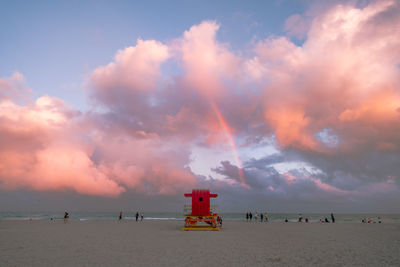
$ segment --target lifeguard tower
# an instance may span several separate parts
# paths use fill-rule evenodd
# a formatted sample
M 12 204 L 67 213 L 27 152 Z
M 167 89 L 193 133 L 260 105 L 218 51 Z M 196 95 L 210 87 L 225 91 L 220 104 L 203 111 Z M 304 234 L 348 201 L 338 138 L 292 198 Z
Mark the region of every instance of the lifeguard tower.
M 216 206 L 210 206 L 210 198 L 215 198 L 219 195 L 215 194 L 210 194 L 210 190 L 203 190 L 193 189 L 192 193 L 184 194 L 185 197 L 192 197 L 192 205 L 185 205 L 184 209 L 185 223 L 184 227 L 181 228 L 182 231 L 197 230 L 204 230 L 219 231 L 220 227 L 218 226 L 217 217 L 219 217 L 216 211 Z

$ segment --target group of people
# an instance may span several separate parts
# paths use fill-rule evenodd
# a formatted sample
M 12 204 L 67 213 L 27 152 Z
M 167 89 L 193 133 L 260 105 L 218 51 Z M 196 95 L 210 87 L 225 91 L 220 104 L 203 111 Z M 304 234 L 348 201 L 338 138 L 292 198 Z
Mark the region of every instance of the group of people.
M 254 221 L 257 221 L 259 217 L 260 218 L 260 222 L 263 222 L 265 219 L 265 222 L 268 222 L 269 221 L 268 214 L 267 212 L 263 213 L 260 213 L 256 212 L 254 216 Z M 246 215 L 246 220 L 247 222 L 251 222 L 253 218 L 253 214 L 251 212 L 247 212 Z
M 139 212 L 136 212 L 135 217 L 137 223 L 139 220 Z M 122 220 L 123 218 L 123 213 L 124 212 L 120 211 L 119 218 L 119 220 Z M 144 217 L 144 213 L 142 213 L 144 212 L 140 213 L 140 221 L 143 221 Z
M 368 219 L 365 218 L 360 221 L 363 223 L 376 223 L 376 221 L 373 221 L 375 220 L 368 218 L 370 219 Z M 377 217 L 378 223 L 382 223 L 381 217 Z
M 254 221 L 258 221 L 258 218 L 260 218 L 260 222 L 264 222 L 262 221 L 268 222 L 269 220 L 268 214 L 267 212 L 263 213 L 260 213 L 256 212 L 254 216 Z M 247 222 L 251 222 L 253 220 L 253 216 L 252 212 L 247 212 L 246 215 L 246 220 Z M 329 223 L 330 222 L 326 216 L 325 219 L 320 219 L 320 223 L 321 222 Z M 298 221 L 299 222 L 303 222 L 303 218 L 302 214 L 299 214 Z M 335 218 L 332 212 L 331 215 L 331 222 L 334 223 L 335 223 Z M 304 222 L 308 223 L 310 219 L 306 218 L 305 217 Z M 286 218 L 285 218 L 284 222 L 288 222 L 290 221 Z
M 321 217 L 320 222 L 323 223 L 328 223 L 330 222 L 326 216 L 323 220 Z M 334 223 L 335 223 L 335 218 L 332 212 L 331 215 L 331 222 Z M 303 220 L 302 214 L 299 214 L 298 222 L 302 222 Z M 305 222 L 308 223 L 309 221 L 309 219 L 307 218 L 305 218 Z M 288 221 L 286 217 L 285 222 L 289 222 Z
M 140 221 L 143 221 L 144 217 L 144 213 L 142 212 L 139 216 L 139 212 L 136 212 L 135 217 L 137 223 L 139 221 L 139 217 L 140 217 Z M 67 223 L 69 219 L 69 214 L 66 210 L 64 213 L 64 223 Z M 124 212 L 120 211 L 118 220 L 121 221 L 123 218 L 123 213 Z M 54 220 L 52 217 L 50 220 Z

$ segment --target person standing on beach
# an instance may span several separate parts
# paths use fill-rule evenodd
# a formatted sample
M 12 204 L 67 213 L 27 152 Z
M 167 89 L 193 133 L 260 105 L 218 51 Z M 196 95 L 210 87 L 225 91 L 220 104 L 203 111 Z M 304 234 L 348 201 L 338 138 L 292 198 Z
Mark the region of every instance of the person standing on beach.
M 144 215 L 142 211 L 141 216 L 141 221 L 143 221 Z
M 249 213 L 246 213 L 246 220 L 248 223 L 249 219 Z
M 260 213 L 260 222 L 263 222 L 263 215 L 264 214 Z
M 251 223 L 251 221 L 253 216 L 251 212 L 249 214 L 249 219 Z
M 268 214 L 269 213 L 265 212 L 265 221 L 268 222 Z
M 331 219 L 332 223 L 335 223 L 335 219 L 333 213 L 331 213 Z
M 218 214 L 217 219 L 218 220 L 216 220 L 218 225 L 220 226 L 218 227 L 222 227 L 222 216 L 221 218 Z
M 138 222 L 139 213 L 137 211 L 135 216 L 136 218 L 136 222 Z
M 302 222 L 302 214 L 299 214 L 298 222 Z
M 122 220 L 122 210 L 119 215 L 119 220 Z
M 69 218 L 69 213 L 66 211 L 65 210 L 64 217 L 64 223 L 67 223 Z

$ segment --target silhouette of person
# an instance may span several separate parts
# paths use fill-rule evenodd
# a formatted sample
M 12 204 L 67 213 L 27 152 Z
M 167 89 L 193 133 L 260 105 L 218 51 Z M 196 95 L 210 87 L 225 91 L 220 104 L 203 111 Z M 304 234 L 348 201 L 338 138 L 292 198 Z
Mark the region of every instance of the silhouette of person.
M 69 218 L 69 213 L 66 211 L 65 210 L 64 217 L 64 223 L 67 223 Z

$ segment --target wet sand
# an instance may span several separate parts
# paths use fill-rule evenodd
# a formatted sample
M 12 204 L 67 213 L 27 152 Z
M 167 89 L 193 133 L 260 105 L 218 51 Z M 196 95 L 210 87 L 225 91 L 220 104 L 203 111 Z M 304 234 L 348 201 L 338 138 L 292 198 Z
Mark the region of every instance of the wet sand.
M 5 221 L 0 221 L 0 266 L 134 266 L 295 266 L 400 266 L 400 224 L 389 224 L 333 223 L 266 223 L 224 222 L 224 228 L 219 232 L 210 232 L 202 231 L 186 232 L 180 231 L 183 221 L 145 221 L 141 222 L 129 221 L 71 221 L 66 224 L 61 221 Z

